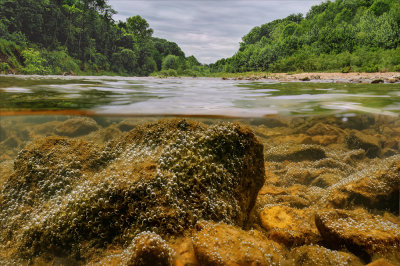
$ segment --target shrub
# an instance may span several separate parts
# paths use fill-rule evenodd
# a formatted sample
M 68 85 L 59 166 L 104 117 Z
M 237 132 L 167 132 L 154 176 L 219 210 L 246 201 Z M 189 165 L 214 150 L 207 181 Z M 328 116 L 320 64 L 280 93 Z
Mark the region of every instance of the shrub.
M 0 62 L 0 73 L 4 74 L 8 73 L 11 69 L 8 63 L 4 62 Z
M 23 69 L 22 69 L 24 73 L 29 74 L 38 74 L 42 75 L 47 74 L 51 71 L 50 70 L 47 66 L 48 64 L 45 58 L 43 58 L 39 51 L 32 49 L 34 48 L 29 48 L 22 51 L 22 55 L 24 59 L 25 68 L 24 66 Z
M 379 70 L 379 66 L 377 65 L 371 64 L 362 68 L 363 71 L 369 73 L 378 72 Z
M 167 56 L 162 60 L 162 69 L 165 70 L 172 69 L 177 70 L 179 66 L 178 61 L 179 63 L 179 57 L 174 55 L 171 55 L 171 54 Z
M 43 58 L 46 60 L 48 69 L 51 74 L 56 74 L 71 73 L 71 72 L 75 73 L 79 72 L 79 68 L 78 61 L 72 58 L 67 54 L 66 50 L 59 50 L 57 51 L 44 51 L 42 54 Z

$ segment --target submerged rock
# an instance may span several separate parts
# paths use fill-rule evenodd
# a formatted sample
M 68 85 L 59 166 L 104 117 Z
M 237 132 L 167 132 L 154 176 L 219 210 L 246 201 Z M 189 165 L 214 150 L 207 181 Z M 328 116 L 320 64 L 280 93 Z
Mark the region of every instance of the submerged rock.
M 319 122 L 314 125 L 306 130 L 306 132 L 308 135 L 315 136 L 321 136 L 325 135 L 330 136 L 338 136 L 344 134 L 344 131 L 340 128 L 334 125 L 322 123 L 323 122 Z
M 345 247 L 350 251 L 362 258 L 365 262 L 369 262 L 373 256 L 378 257 L 383 256 L 400 260 L 400 225 L 392 222 L 380 216 L 371 215 L 364 210 L 359 209 L 354 211 L 344 210 L 328 210 L 317 213 L 315 220 L 316 225 L 324 240 L 334 249 Z
M 294 208 L 303 208 L 308 207 L 313 205 L 321 199 L 326 193 L 324 189 L 317 187 L 311 186 L 309 187 L 302 185 L 297 184 L 289 187 L 280 187 L 268 184 L 263 186 L 259 192 L 257 199 L 256 206 L 256 211 L 261 212 L 266 205 L 276 205 L 276 204 L 288 206 Z
M 366 265 L 369 266 L 395 266 L 395 264 L 393 264 L 387 260 L 383 258 L 379 258 L 381 259 L 378 259 Z
M 298 246 L 306 244 L 316 243 L 322 239 L 314 223 L 314 210 L 310 209 L 298 209 L 285 206 L 276 205 L 274 206 L 265 207 L 261 212 L 260 217 L 261 223 L 263 227 L 268 233 L 268 237 L 273 240 L 283 244 L 289 247 L 294 246 Z
M 295 162 L 307 160 L 311 161 L 314 160 L 318 160 L 322 159 L 326 157 L 325 151 L 319 146 L 315 145 L 309 145 L 301 144 L 303 145 L 295 144 L 282 144 L 268 149 L 265 153 L 265 159 L 268 161 L 276 161 L 280 162 L 287 161 L 295 161 Z
M 236 124 L 224 124 L 208 127 L 203 124 L 177 119 L 139 126 L 130 132 L 101 148 L 92 143 L 79 140 L 56 137 L 43 138 L 33 143 L 21 152 L 15 164 L 15 172 L 7 182 L 0 194 L 1 203 L 0 214 L 2 219 L 1 242 L 13 241 L 23 256 L 29 257 L 44 253 L 49 253 L 78 258 L 84 256 L 85 247 L 103 247 L 111 242 L 121 244 L 131 241 L 139 232 L 152 231 L 161 235 L 180 234 L 201 219 L 220 221 L 239 226 L 245 226 L 255 202 L 257 193 L 263 184 L 265 176 L 262 144 L 256 138 L 250 129 Z
M 94 119 L 86 117 L 81 117 L 83 118 L 75 118 L 69 119 L 60 124 L 55 128 L 55 132 L 57 135 L 64 136 L 75 137 L 89 134 L 90 133 L 99 129 L 100 128 L 96 121 Z
M 381 152 L 379 141 L 376 137 L 369 135 L 364 134 L 358 131 L 353 131 L 348 135 L 345 138 L 348 148 L 353 149 L 361 149 L 365 150 L 366 154 L 366 156 L 370 158 L 374 158 L 379 156 Z
M 158 235 L 154 233 L 150 232 L 142 232 L 134 238 L 130 246 L 126 249 L 124 251 L 121 257 L 121 264 L 128 266 L 144 266 L 148 265 L 167 266 L 172 265 L 173 260 L 174 256 L 174 252 L 172 248 Z
M 394 213 L 398 213 L 399 208 L 400 168 L 400 156 L 396 155 L 385 159 L 376 159 L 368 164 L 369 166 L 358 172 L 342 180 L 338 183 L 330 187 L 329 193 L 327 195 L 323 200 L 327 207 L 342 208 L 347 208 L 357 206 L 365 207 L 369 209 L 388 210 Z
M 291 251 L 292 257 L 293 255 L 295 265 L 310 266 L 329 265 L 333 266 L 340 265 L 364 265 L 358 257 L 350 253 L 328 249 L 324 247 L 316 245 L 307 245 L 296 248 Z
M 193 235 L 193 242 L 196 255 L 201 265 L 280 265 L 286 261 L 286 250 L 277 243 L 267 238 L 260 232 L 253 230 L 247 232 L 235 227 L 226 224 L 220 223 L 207 222 L 203 221 L 196 224 L 195 230 L 198 230 Z

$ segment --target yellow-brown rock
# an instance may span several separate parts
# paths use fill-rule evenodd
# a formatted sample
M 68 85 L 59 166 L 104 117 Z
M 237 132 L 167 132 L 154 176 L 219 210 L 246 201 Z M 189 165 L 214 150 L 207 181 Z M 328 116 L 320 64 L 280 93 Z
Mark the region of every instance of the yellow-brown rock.
M 260 211 L 267 205 L 284 205 L 295 208 L 303 208 L 314 205 L 320 199 L 325 195 L 325 190 L 321 188 L 317 187 L 309 187 L 302 185 L 297 184 L 292 186 L 283 188 L 278 186 L 270 185 L 267 184 L 263 186 L 258 195 L 256 205 L 257 206 L 256 210 Z
M 207 222 L 203 221 L 196 224 L 195 230 L 198 231 L 193 233 L 193 242 L 196 255 L 201 265 L 278 265 L 286 262 L 286 250 L 279 244 L 267 238 L 261 233 L 255 230 L 248 231 L 244 231 L 236 227 L 221 223 Z
M 318 229 L 324 240 L 334 249 L 345 247 L 350 251 L 362 258 L 365 262 L 369 262 L 372 257 L 376 257 L 384 256 L 390 258 L 400 259 L 400 226 L 388 220 L 381 216 L 369 214 L 362 209 L 352 211 L 346 210 L 328 210 L 318 212 L 315 217 L 315 222 Z
M 260 217 L 261 223 L 264 229 L 267 230 L 269 238 L 290 247 L 291 246 L 297 246 L 306 244 L 317 243 L 321 238 L 314 222 L 314 210 L 308 209 L 299 209 L 278 205 L 266 207 L 260 212 Z
M 315 144 L 324 145 L 328 145 L 332 144 L 337 143 L 338 137 L 334 135 L 316 135 L 311 137 L 311 143 Z
M 311 144 L 312 142 L 312 140 L 310 136 L 303 134 L 293 134 L 295 135 L 290 135 L 282 136 L 274 138 L 274 143 L 277 144 L 287 143 L 306 144 Z
M 367 266 L 394 266 L 396 265 L 383 258 L 381 258 L 376 260 L 375 260 L 372 262 L 366 265 Z
M 323 199 L 324 203 L 329 207 L 340 208 L 345 208 L 359 206 L 363 206 L 372 209 L 384 210 L 387 209 L 394 213 L 398 213 L 399 207 L 400 167 L 400 156 L 396 155 L 383 160 L 381 159 L 376 159 L 373 161 L 361 171 L 357 172 L 331 187 L 327 197 Z
M 360 266 L 364 264 L 358 257 L 350 253 L 328 249 L 324 247 L 316 245 L 305 246 L 297 247 L 291 251 L 292 257 L 293 255 L 295 265 L 308 266 L 318 266 L 322 265 L 326 266 L 349 265 Z
M 189 237 L 183 237 L 181 238 L 175 239 L 170 241 L 169 243 L 171 247 L 175 250 L 175 259 L 173 263 L 176 266 L 183 266 L 192 265 L 190 266 L 200 265 L 196 257 L 195 250 L 194 252 L 193 242 L 191 238 Z
M 171 247 L 158 235 L 154 233 L 150 232 L 142 232 L 134 238 L 130 246 L 126 249 L 125 249 L 121 255 L 121 259 L 122 265 L 131 266 L 145 266 L 149 265 L 166 266 L 172 265 L 175 255 L 175 253 Z

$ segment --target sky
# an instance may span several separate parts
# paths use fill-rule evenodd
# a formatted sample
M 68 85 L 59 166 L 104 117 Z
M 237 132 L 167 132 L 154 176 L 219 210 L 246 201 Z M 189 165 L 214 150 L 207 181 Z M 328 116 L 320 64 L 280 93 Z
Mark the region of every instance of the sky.
M 301 13 L 305 15 L 311 6 L 319 4 L 322 0 L 282 0 L 278 1 L 272 0 L 109 0 L 108 4 L 119 13 L 113 16 L 116 21 L 120 20 L 125 21 L 128 17 L 139 15 L 147 20 L 154 32 L 153 36 L 166 39 L 177 43 L 187 56 L 193 55 L 202 63 L 212 63 L 222 58 L 231 57 L 238 49 L 241 38 L 249 32 L 253 27 L 258 26 L 276 19 L 283 18 L 294 13 Z

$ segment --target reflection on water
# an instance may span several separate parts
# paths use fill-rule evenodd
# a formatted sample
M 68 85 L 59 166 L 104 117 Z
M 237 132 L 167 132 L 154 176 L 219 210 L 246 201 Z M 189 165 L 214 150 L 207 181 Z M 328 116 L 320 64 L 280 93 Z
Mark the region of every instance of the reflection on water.
M 44 77 L 26 78 L 0 77 L 0 104 L 1 110 L 54 110 L 77 109 L 89 110 L 103 115 L 114 114 L 157 115 L 161 114 L 180 115 L 215 115 L 243 117 L 256 117 L 272 114 L 287 115 L 300 114 L 304 115 L 317 114 L 330 114 L 350 112 L 365 112 L 392 115 L 397 114 L 400 110 L 399 84 L 347 84 L 325 83 L 294 83 L 269 81 L 255 82 L 201 78 L 159 79 L 154 78 L 88 77 L 48 78 Z

